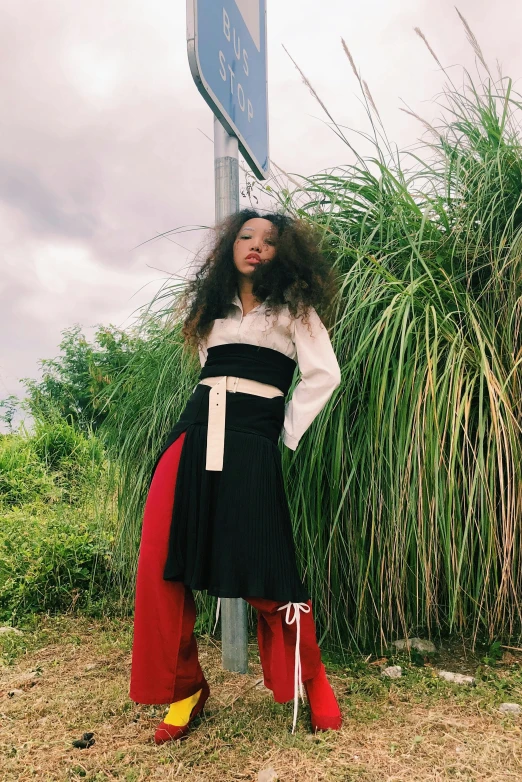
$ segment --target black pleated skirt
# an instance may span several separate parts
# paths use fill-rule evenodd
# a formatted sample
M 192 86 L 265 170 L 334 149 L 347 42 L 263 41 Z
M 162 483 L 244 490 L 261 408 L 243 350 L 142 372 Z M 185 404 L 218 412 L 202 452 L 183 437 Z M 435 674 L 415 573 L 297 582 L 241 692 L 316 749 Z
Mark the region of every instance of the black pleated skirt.
M 306 602 L 310 597 L 298 574 L 291 520 L 284 484 L 278 440 L 284 421 L 285 397 L 266 398 L 240 392 L 226 392 L 226 415 L 223 471 L 207 471 L 205 467 L 208 418 L 209 386 L 198 384 L 168 439 L 162 453 L 185 431 L 185 436 L 176 479 L 173 512 L 164 578 L 183 582 L 192 589 L 203 590 L 218 597 L 258 597 L 284 602 Z

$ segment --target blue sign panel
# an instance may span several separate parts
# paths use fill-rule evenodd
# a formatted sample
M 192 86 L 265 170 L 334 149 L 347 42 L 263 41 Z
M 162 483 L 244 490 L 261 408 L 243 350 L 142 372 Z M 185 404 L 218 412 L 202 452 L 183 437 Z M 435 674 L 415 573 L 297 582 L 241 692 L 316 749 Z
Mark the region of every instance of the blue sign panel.
M 266 35 L 266 0 L 187 0 L 188 33 L 187 38 L 190 67 L 198 89 L 230 134 L 237 137 L 241 152 L 259 178 L 265 179 L 269 170 Z

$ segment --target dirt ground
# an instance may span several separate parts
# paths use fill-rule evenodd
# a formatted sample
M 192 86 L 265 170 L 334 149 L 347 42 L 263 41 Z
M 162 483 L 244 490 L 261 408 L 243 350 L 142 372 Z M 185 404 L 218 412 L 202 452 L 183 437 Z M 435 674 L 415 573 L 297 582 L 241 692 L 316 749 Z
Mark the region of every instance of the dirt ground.
M 497 710 L 501 702 L 522 702 L 522 653 L 507 650 L 499 664 L 482 665 L 478 658 L 463 656 L 453 669 L 477 674 L 476 687 L 449 684 L 436 677 L 436 659 L 421 667 L 405 656 L 391 660 L 355 660 L 347 666 L 327 666 L 344 715 L 342 731 L 311 735 L 307 706 L 300 706 L 297 732 L 291 735 L 292 704 L 277 705 L 262 684 L 256 644 L 250 644 L 250 673 L 245 676 L 222 671 L 219 642 L 205 636 L 199 642 L 201 661 L 212 691 L 203 717 L 197 720 L 186 741 L 155 747 L 153 732 L 166 707 L 137 706 L 128 697 L 132 627 L 130 620 L 91 620 L 84 618 L 59 617 L 39 619 L 23 636 L 0 635 L 0 782 L 35 780 L 85 780 L 89 782 L 159 780 L 202 782 L 256 781 L 261 770 L 273 767 L 281 782 L 433 782 L 441 780 L 491 781 L 522 780 L 522 716 L 506 716 Z M 402 679 L 385 680 L 380 668 L 389 661 L 403 665 Z M 85 732 L 94 732 L 95 744 L 82 751 L 71 744 Z

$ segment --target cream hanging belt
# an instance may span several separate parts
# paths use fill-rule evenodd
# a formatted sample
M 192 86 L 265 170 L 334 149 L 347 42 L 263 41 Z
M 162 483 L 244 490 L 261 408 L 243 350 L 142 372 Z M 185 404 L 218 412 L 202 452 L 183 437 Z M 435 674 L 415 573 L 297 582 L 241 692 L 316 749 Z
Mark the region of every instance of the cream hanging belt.
M 199 383 L 212 387 L 209 396 L 208 425 L 206 462 L 206 470 L 222 471 L 223 467 L 226 403 L 226 391 L 247 393 L 270 398 L 284 395 L 283 391 L 275 386 L 244 378 L 232 376 L 218 376 L 202 379 Z

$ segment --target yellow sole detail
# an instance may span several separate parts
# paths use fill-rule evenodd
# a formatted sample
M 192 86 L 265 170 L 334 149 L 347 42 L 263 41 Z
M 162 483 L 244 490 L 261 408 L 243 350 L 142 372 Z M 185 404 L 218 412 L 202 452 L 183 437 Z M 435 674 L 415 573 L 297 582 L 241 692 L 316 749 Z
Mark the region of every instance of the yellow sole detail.
M 191 712 L 197 703 L 202 692 L 201 688 L 197 693 L 184 699 L 171 704 L 169 711 L 163 721 L 168 724 L 182 727 L 188 724 Z

